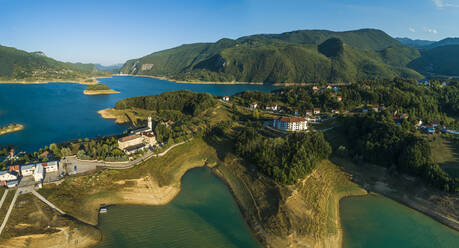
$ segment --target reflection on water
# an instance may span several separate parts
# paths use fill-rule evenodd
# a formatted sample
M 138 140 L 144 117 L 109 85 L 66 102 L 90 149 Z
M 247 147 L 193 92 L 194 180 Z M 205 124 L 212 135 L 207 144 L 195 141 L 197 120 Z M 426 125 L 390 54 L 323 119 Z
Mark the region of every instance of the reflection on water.
M 260 247 L 251 235 L 231 195 L 225 185 L 207 168 L 199 168 L 189 171 L 182 179 L 182 190 L 179 194 L 170 204 L 163 206 L 118 206 L 110 207 L 108 213 L 100 216 L 100 227 L 104 236 L 102 243 L 97 246 L 98 248 L 113 247 L 159 247 L 163 248 L 202 247 Z
M 340 201 L 340 214 L 342 225 L 344 230 L 343 243 L 344 248 L 358 247 L 365 248 L 402 247 L 406 248 L 413 247 L 430 247 L 443 248 L 458 247 L 459 243 L 459 233 L 445 226 L 422 214 L 403 205 L 382 196 L 369 195 L 362 197 L 351 197 L 345 198 Z

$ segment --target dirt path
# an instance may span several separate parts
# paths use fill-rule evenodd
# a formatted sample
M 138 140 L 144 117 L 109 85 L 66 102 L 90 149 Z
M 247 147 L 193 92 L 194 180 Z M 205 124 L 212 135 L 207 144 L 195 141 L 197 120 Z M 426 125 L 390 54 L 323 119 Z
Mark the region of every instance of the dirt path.
M 8 190 L 7 188 L 4 192 L 4 193 L 0 201 L 0 209 L 1 209 L 6 198 L 8 191 Z
M 16 191 L 11 203 L 6 214 L 2 224 L 0 227 L 0 236 L 2 232 L 5 227 L 11 213 L 13 209 L 18 196 L 18 191 Z
M 49 206 L 53 209 L 60 213 L 60 214 L 64 215 L 66 213 L 64 212 L 58 208 L 37 192 L 34 190 L 33 190 L 31 191 L 33 195 L 34 195 Z

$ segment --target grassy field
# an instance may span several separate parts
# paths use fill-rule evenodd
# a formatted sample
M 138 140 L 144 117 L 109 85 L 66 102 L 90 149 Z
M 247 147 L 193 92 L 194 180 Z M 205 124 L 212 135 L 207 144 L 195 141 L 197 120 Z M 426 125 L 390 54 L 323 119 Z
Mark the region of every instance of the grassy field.
M 14 196 L 16 190 L 9 190 L 9 191 L 6 197 L 2 207 L 0 209 L 0 223 L 2 223 L 9 207 Z M 3 197 L 3 192 L 2 195 Z
M 459 177 L 459 142 L 454 140 L 452 136 L 435 136 L 432 138 L 431 145 L 432 155 L 434 162 L 438 163 L 444 170 L 452 176 Z
M 0 238 L 0 247 L 68 247 L 72 246 L 77 247 L 83 247 L 97 243 L 101 236 L 99 231 L 93 227 L 66 217 L 59 216 L 57 213 L 30 193 L 23 195 L 19 195 L 8 222 Z

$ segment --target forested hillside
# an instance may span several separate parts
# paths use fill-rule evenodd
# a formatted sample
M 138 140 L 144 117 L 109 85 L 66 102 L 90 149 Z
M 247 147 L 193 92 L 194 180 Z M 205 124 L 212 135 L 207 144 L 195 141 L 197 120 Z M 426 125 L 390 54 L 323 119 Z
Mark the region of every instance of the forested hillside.
M 151 54 L 142 58 L 128 61 L 121 70 L 123 74 L 164 76 L 179 80 L 198 80 L 205 81 L 283 83 L 353 82 L 370 79 L 394 78 L 398 76 L 417 79 L 422 77 L 419 73 L 406 67 L 409 62 L 420 56 L 418 50 L 405 46 L 382 31 L 369 29 L 344 32 L 336 32 L 320 30 L 304 30 L 278 34 L 266 34 L 243 37 L 236 40 L 222 39 L 215 43 L 198 43 L 185 45 Z
M 94 65 L 90 64 L 72 63 L 68 63 L 60 62 L 48 57 L 43 52 L 36 52 L 30 53 L 10 47 L 0 46 L 0 80 L 7 81 L 36 81 L 59 80 L 83 80 L 95 75 L 101 75 L 102 73 L 96 69 Z
M 448 45 L 444 46 L 440 46 L 427 50 L 421 51 L 422 55 L 421 57 L 416 59 L 409 64 L 409 68 L 410 67 L 428 76 L 459 76 L 459 45 Z

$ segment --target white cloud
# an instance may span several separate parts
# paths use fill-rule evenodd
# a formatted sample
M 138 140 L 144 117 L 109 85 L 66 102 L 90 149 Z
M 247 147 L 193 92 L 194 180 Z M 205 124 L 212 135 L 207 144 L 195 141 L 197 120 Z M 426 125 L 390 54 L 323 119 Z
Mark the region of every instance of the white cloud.
M 414 28 L 410 27 L 409 30 L 410 32 L 415 33 L 416 31 Z
M 439 32 L 435 29 L 431 29 L 431 28 L 424 27 L 424 31 L 429 33 L 436 34 Z
M 434 3 L 438 8 L 451 7 L 459 7 L 459 0 L 432 0 Z

